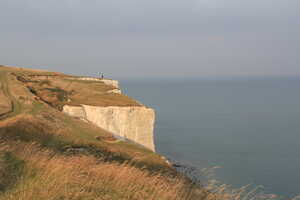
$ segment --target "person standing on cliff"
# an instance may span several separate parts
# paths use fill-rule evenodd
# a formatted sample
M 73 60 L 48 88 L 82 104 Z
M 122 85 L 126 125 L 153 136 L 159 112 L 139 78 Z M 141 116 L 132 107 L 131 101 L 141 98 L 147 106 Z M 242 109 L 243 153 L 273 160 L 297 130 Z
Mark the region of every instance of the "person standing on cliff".
M 103 79 L 104 79 L 104 74 L 102 73 L 100 73 L 100 78 Z

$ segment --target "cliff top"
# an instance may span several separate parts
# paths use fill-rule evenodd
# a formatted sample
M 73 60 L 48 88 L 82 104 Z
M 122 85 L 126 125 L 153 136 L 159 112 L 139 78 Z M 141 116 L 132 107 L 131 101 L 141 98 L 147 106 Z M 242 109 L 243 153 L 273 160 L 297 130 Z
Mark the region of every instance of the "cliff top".
M 77 106 L 83 104 L 95 106 L 142 106 L 139 102 L 121 93 L 116 81 L 108 79 L 100 79 L 88 77 L 80 77 L 67 75 L 60 73 L 38 70 L 8 67 L 2 66 L 1 71 L 11 72 L 17 79 L 25 84 L 27 88 L 39 98 L 49 104 L 60 108 L 64 105 L 68 105 Z

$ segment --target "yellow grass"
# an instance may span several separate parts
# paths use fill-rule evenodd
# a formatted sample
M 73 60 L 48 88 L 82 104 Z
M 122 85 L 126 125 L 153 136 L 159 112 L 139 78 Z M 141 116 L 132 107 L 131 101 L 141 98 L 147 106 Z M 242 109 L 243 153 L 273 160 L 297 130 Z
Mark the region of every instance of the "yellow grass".
M 65 156 L 59 155 L 52 151 L 45 151 L 40 149 L 34 144 L 26 144 L 20 143 L 16 144 L 10 143 L 13 145 L 2 147 L 2 151 L 9 151 L 14 153 L 19 158 L 26 161 L 26 169 L 20 178 L 15 188 L 7 191 L 0 195 L 0 200 L 32 200 L 45 199 L 52 200 L 65 199 L 72 200 L 105 199 L 109 200 L 113 199 L 118 200 L 141 200 L 139 199 L 155 200 L 159 199 L 166 200 L 192 199 L 200 197 L 196 188 L 190 187 L 182 177 L 177 177 L 169 178 L 160 174 L 152 174 L 145 170 L 138 169 L 127 164 L 110 163 L 106 163 L 89 156 Z
M 0 200 L 38 200 L 42 199 L 53 200 L 275 200 L 279 198 L 275 195 L 264 195 L 258 192 L 258 188 L 249 191 L 247 186 L 237 189 L 233 189 L 229 186 L 212 181 L 206 188 L 201 188 L 193 185 L 180 175 L 171 177 L 158 173 L 151 173 L 147 170 L 140 169 L 133 167 L 127 163 L 103 162 L 103 160 L 87 155 L 77 155 L 71 156 L 61 155 L 51 150 L 46 150 L 34 144 L 19 142 L 10 142 L 5 144 L 1 144 L 0 152 L 9 152 L 19 159 L 25 161 L 25 168 L 22 173 L 18 176 L 18 180 L 13 187 L 0 193 Z M 4 176 L 0 176 L 0 185 L 2 180 Z M 3 171 L 0 164 L 0 175 Z M 296 197 L 291 200 L 298 200 L 300 197 Z

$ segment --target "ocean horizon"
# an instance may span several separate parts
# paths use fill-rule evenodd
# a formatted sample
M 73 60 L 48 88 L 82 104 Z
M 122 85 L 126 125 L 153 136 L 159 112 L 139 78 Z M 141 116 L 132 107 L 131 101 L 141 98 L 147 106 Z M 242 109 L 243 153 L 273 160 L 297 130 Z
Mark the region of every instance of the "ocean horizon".
M 300 77 L 233 77 L 214 78 L 170 79 L 141 79 L 121 80 L 120 85 L 125 94 L 133 97 L 147 105 L 155 109 L 157 118 L 155 132 L 155 140 L 157 152 L 170 158 L 194 166 L 199 169 L 221 166 L 215 173 L 215 178 L 236 188 L 250 184 L 254 187 L 263 186 L 263 191 L 268 194 L 274 194 L 284 197 L 292 197 L 300 193 L 300 175 L 297 171 L 300 167 L 300 148 L 299 144 L 300 136 Z

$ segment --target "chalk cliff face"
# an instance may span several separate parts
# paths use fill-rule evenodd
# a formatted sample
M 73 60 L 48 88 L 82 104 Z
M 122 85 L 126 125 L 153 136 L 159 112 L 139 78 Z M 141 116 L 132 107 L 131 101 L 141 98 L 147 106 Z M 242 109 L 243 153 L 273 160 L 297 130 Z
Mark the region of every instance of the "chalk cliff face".
M 104 107 L 84 105 L 78 106 L 71 106 L 65 105 L 63 111 L 73 116 L 79 117 L 83 119 L 87 120 L 97 125 L 102 128 L 107 130 L 116 135 L 130 140 L 142 145 L 151 150 L 155 151 L 154 141 L 153 137 L 153 133 L 155 118 L 155 113 L 153 109 L 142 106 L 134 106 L 126 107 L 112 106 Z
M 119 88 L 119 82 L 117 80 L 105 79 L 101 79 L 99 80 L 103 82 L 107 85 L 110 85 L 116 88 Z

